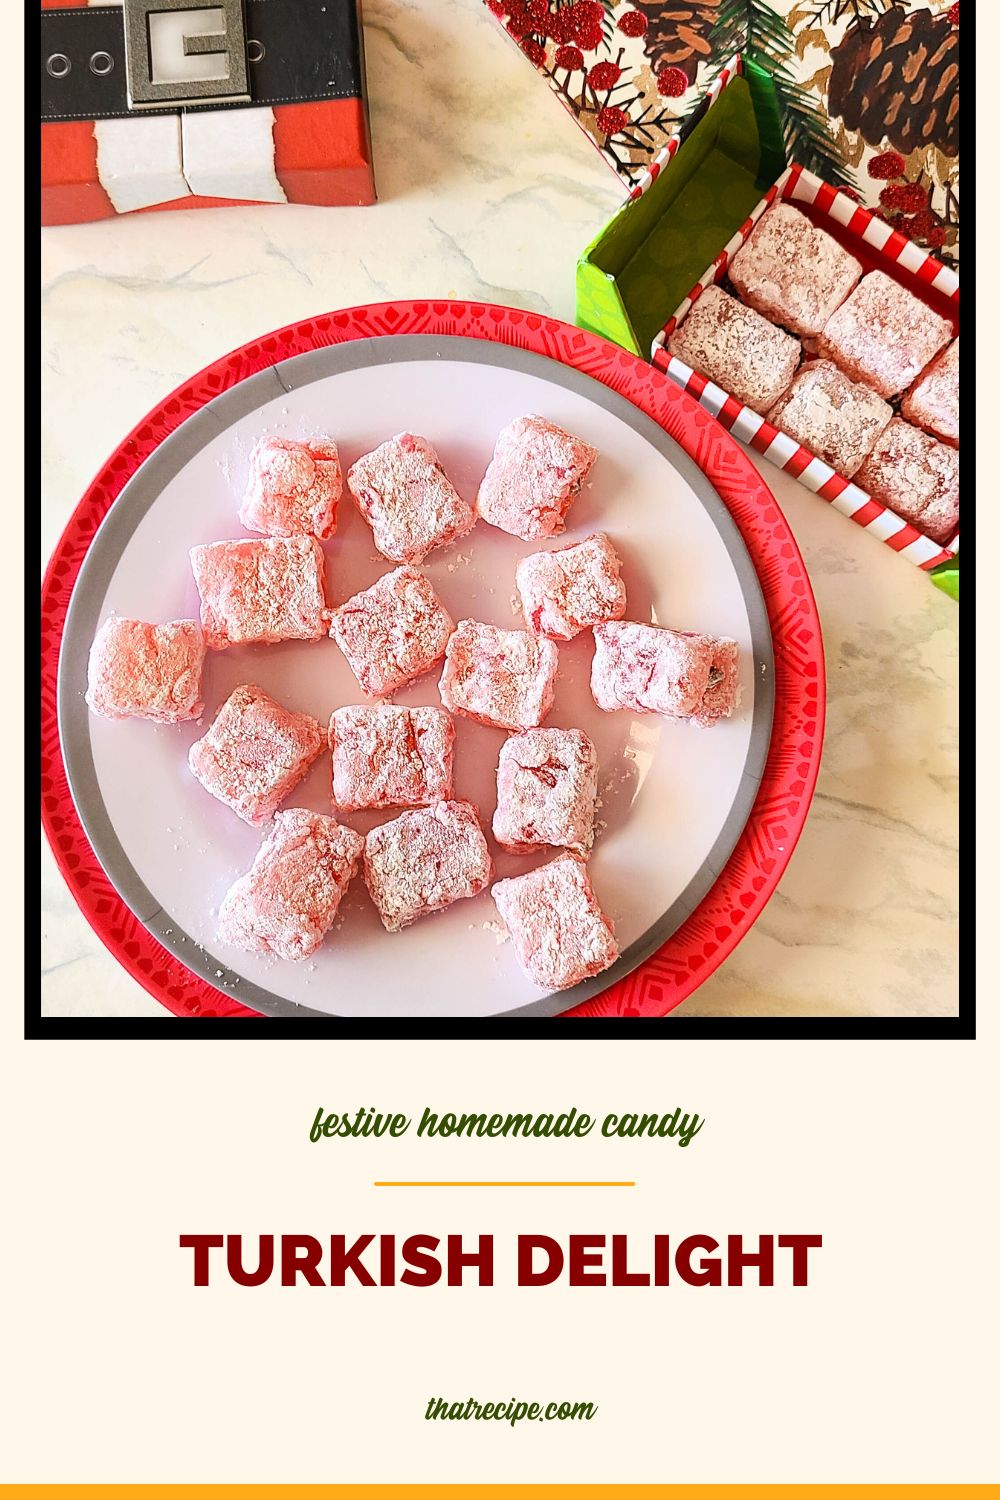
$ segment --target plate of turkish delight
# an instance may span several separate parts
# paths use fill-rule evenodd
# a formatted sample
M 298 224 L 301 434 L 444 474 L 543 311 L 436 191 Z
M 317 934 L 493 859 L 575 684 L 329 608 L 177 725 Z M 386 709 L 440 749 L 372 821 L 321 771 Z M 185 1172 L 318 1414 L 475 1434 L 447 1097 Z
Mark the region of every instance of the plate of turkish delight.
M 665 1013 L 704 977 L 750 925 L 783 868 L 808 807 L 822 736 L 822 661 L 818 624 L 801 561 L 773 499 L 731 439 L 662 375 L 574 328 L 503 309 L 400 304 L 319 319 L 247 348 L 192 381 L 126 440 L 79 508 L 45 581 L 58 656 L 58 765 L 46 799 L 46 827 L 68 881 L 104 940 L 153 993 L 179 1012 L 474 1019 L 510 1014 Z

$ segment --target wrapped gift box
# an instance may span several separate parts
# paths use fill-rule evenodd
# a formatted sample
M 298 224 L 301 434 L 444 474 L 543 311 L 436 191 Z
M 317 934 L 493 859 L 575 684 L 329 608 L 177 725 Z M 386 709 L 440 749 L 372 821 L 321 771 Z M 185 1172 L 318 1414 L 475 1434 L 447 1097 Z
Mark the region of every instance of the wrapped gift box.
M 940 0 L 839 0 L 829 3 L 775 0 L 752 15 L 754 6 L 710 0 L 484 0 L 485 6 L 620 179 L 623 197 L 638 186 L 732 55 L 745 45 L 748 25 L 753 37 L 748 57 L 782 79 L 781 117 L 801 163 L 838 186 L 851 186 L 878 212 L 888 181 L 905 180 L 925 189 L 926 209 L 913 237 L 951 264 L 958 259 L 959 5 Z M 887 149 L 899 155 L 900 170 L 889 179 L 881 169 Z
M 136 211 L 284 201 L 325 205 L 367 204 L 374 200 L 359 0 L 251 0 L 245 11 L 241 0 L 208 6 L 192 0 L 126 0 L 124 5 L 67 6 L 63 0 L 41 0 L 42 223 L 51 224 L 86 221 Z
M 790 200 L 849 249 L 867 270 L 881 269 L 922 298 L 958 330 L 958 276 L 857 201 L 786 160 L 772 83 L 765 71 L 734 58 L 682 130 L 666 146 L 634 188 L 632 196 L 584 252 L 577 271 L 577 322 L 648 359 L 691 393 L 735 435 L 912 562 L 929 571 L 949 562 L 959 550 L 957 534 L 943 547 L 892 512 L 746 406 L 669 354 L 665 343 L 707 285 L 724 278 L 729 260 L 747 239 L 766 208 L 780 197 Z

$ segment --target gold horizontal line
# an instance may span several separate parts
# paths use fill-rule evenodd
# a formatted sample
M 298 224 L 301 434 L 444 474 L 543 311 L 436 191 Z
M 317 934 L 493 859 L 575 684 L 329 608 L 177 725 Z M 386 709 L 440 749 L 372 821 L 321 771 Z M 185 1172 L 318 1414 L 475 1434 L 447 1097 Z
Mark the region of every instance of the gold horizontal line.
M 557 1181 L 543 1180 L 377 1180 L 373 1185 L 379 1187 L 591 1187 L 634 1187 L 636 1182 L 629 1180 L 563 1180 Z

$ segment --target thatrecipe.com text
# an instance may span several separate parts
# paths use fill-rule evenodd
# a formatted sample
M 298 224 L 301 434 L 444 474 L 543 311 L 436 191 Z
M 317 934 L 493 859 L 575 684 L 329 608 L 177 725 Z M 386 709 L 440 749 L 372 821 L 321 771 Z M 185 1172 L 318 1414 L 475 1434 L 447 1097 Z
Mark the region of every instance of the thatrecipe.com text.
M 407 1286 L 494 1286 L 496 1263 L 494 1235 L 373 1234 L 316 1236 L 305 1234 L 219 1234 L 180 1234 L 179 1246 L 187 1254 L 194 1287 L 229 1282 L 255 1288 L 270 1282 L 286 1287 Z M 808 1286 L 811 1252 L 823 1247 L 820 1234 L 728 1234 L 720 1240 L 706 1233 L 634 1237 L 624 1234 L 570 1234 L 560 1239 L 541 1233 L 517 1235 L 511 1247 L 507 1274 L 516 1286 L 543 1287 L 558 1283 L 576 1287 L 668 1287 L 678 1284 L 694 1287 Z

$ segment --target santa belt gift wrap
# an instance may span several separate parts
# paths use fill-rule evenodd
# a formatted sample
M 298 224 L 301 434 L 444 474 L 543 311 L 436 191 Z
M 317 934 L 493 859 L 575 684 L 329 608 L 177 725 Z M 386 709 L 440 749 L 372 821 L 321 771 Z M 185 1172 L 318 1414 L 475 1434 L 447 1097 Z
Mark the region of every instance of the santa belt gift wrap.
M 42 223 L 81 222 L 136 210 L 219 206 L 235 202 L 294 202 L 330 205 L 374 202 L 359 0 L 228 0 L 210 7 L 193 0 L 127 0 L 124 5 L 65 6 L 58 0 L 41 0 Z

